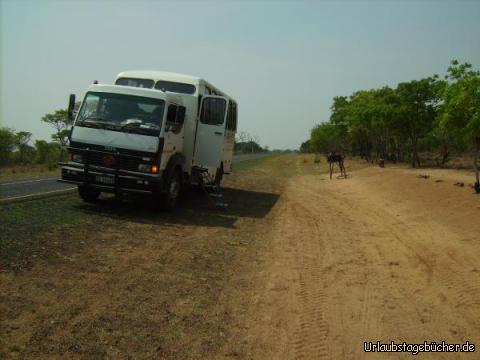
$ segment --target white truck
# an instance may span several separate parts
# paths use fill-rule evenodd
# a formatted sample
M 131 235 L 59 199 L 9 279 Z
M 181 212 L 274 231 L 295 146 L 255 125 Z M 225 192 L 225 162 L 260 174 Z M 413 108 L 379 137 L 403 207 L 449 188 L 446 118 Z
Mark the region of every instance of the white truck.
M 70 137 L 67 161 L 62 163 L 62 175 L 60 181 L 78 185 L 79 194 L 86 202 L 95 202 L 101 192 L 149 194 L 158 198 L 163 207 L 169 209 L 175 207 L 182 187 L 188 183 L 197 184 L 201 183 L 219 186 L 224 174 L 231 172 L 235 133 L 237 128 L 237 105 L 236 101 L 203 79 L 197 77 L 167 72 L 151 71 L 127 71 L 119 74 L 114 85 L 93 84 L 87 90 L 75 118 Z M 69 116 L 73 119 L 75 95 L 70 95 Z

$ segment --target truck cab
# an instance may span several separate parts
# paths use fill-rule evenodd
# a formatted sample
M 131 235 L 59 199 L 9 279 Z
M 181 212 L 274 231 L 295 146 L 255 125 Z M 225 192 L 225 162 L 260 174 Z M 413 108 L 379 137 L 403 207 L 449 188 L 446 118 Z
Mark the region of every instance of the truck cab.
M 206 174 L 219 185 L 223 174 L 230 172 L 233 153 L 233 144 L 236 127 L 236 104 L 233 99 L 219 93 L 201 94 L 204 88 L 199 79 L 186 76 L 190 83 L 170 82 L 167 73 L 147 72 L 142 78 L 131 78 L 119 75 L 114 85 L 93 84 L 87 90 L 75 118 L 71 133 L 66 162 L 61 163 L 62 173 L 60 181 L 78 185 L 79 194 L 86 202 L 95 202 L 101 192 L 146 194 L 155 196 L 166 210 L 175 207 L 182 185 L 199 181 L 198 174 Z M 68 112 L 72 113 L 75 100 L 71 97 Z M 160 81 L 152 75 L 163 74 Z

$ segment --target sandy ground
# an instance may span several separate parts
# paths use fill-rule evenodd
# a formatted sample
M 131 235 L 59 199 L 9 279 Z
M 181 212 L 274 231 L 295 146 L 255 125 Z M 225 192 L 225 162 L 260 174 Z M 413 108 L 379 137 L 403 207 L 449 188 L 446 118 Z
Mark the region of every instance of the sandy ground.
M 410 354 L 373 354 L 364 352 L 364 341 L 426 342 L 480 343 L 480 199 L 470 188 L 454 186 L 457 181 L 471 182 L 471 175 L 453 170 L 412 170 L 400 167 L 380 169 L 353 162 L 348 163 L 350 178 L 329 180 L 325 173 L 325 164 L 313 164 L 313 159 L 305 156 L 284 156 L 266 160 L 262 165 L 229 177 L 226 182 L 226 197 L 232 207 L 226 214 L 203 210 L 198 201 L 188 202 L 183 210 L 171 215 L 152 214 L 149 208 L 117 208 L 108 203 L 96 207 L 78 205 L 78 210 L 93 215 L 79 225 L 67 224 L 50 228 L 37 236 L 53 241 L 86 245 L 55 248 L 61 256 L 54 259 L 40 257 L 30 260 L 31 266 L 23 271 L 3 270 L 0 274 L 2 355 L 7 358 L 152 358 L 179 359 L 327 359 L 410 358 Z M 435 353 L 418 355 L 428 359 L 474 359 L 476 354 Z M 430 175 L 427 180 L 416 176 L 426 173 Z
M 391 169 L 367 168 L 353 172 L 351 179 L 329 181 L 326 176 L 301 175 L 290 179 L 274 211 L 274 220 L 269 234 L 270 250 L 265 256 L 265 266 L 260 278 L 264 286 L 251 309 L 251 316 L 246 317 L 245 330 L 237 336 L 258 344 L 250 357 L 258 359 L 328 359 L 409 358 L 410 354 L 373 354 L 364 352 L 364 342 L 404 342 L 416 344 L 425 342 L 480 343 L 480 198 L 469 189 L 452 186 L 457 181 L 471 181 L 471 174 L 444 170 L 414 170 L 398 167 Z M 430 359 L 476 358 L 475 354 L 425 353 L 418 356 Z M 418 174 L 430 174 L 430 179 L 417 178 Z

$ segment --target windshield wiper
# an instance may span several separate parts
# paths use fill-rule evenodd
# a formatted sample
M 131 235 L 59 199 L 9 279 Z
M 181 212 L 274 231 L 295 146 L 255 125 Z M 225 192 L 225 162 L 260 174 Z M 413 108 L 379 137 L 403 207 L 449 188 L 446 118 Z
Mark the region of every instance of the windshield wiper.
M 144 124 L 139 122 L 136 122 L 132 123 L 128 123 L 121 126 L 120 129 L 121 130 L 132 132 L 147 134 L 147 135 L 152 134 L 156 134 L 160 131 L 159 130 L 151 128 L 145 127 L 140 127 Z
M 107 129 L 117 129 L 118 127 L 112 122 L 102 118 L 96 117 L 91 117 L 81 120 L 81 122 L 77 125 L 86 126 Z
M 120 129 L 124 129 L 133 128 L 138 128 L 144 123 L 138 122 L 133 122 L 131 123 L 127 123 L 121 126 Z

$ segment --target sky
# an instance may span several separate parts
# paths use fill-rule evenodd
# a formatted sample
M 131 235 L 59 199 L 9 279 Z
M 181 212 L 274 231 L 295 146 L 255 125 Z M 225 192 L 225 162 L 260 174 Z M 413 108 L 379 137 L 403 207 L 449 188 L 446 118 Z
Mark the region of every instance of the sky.
M 0 0 L 0 126 L 33 132 L 34 139 L 49 139 L 53 130 L 39 120 L 44 114 L 66 107 L 70 92 L 81 96 L 94 79 L 110 85 L 119 72 L 132 69 L 169 71 L 201 76 L 237 100 L 239 108 L 239 130 L 256 136 L 271 149 L 294 149 L 309 138 L 310 130 L 318 123 L 328 121 L 333 97 L 353 94 L 356 90 L 375 88 L 437 74 L 444 75 L 451 59 L 469 62 L 480 69 L 480 0 L 456 1 L 307 1 L 168 1 L 98 0 L 94 1 Z

